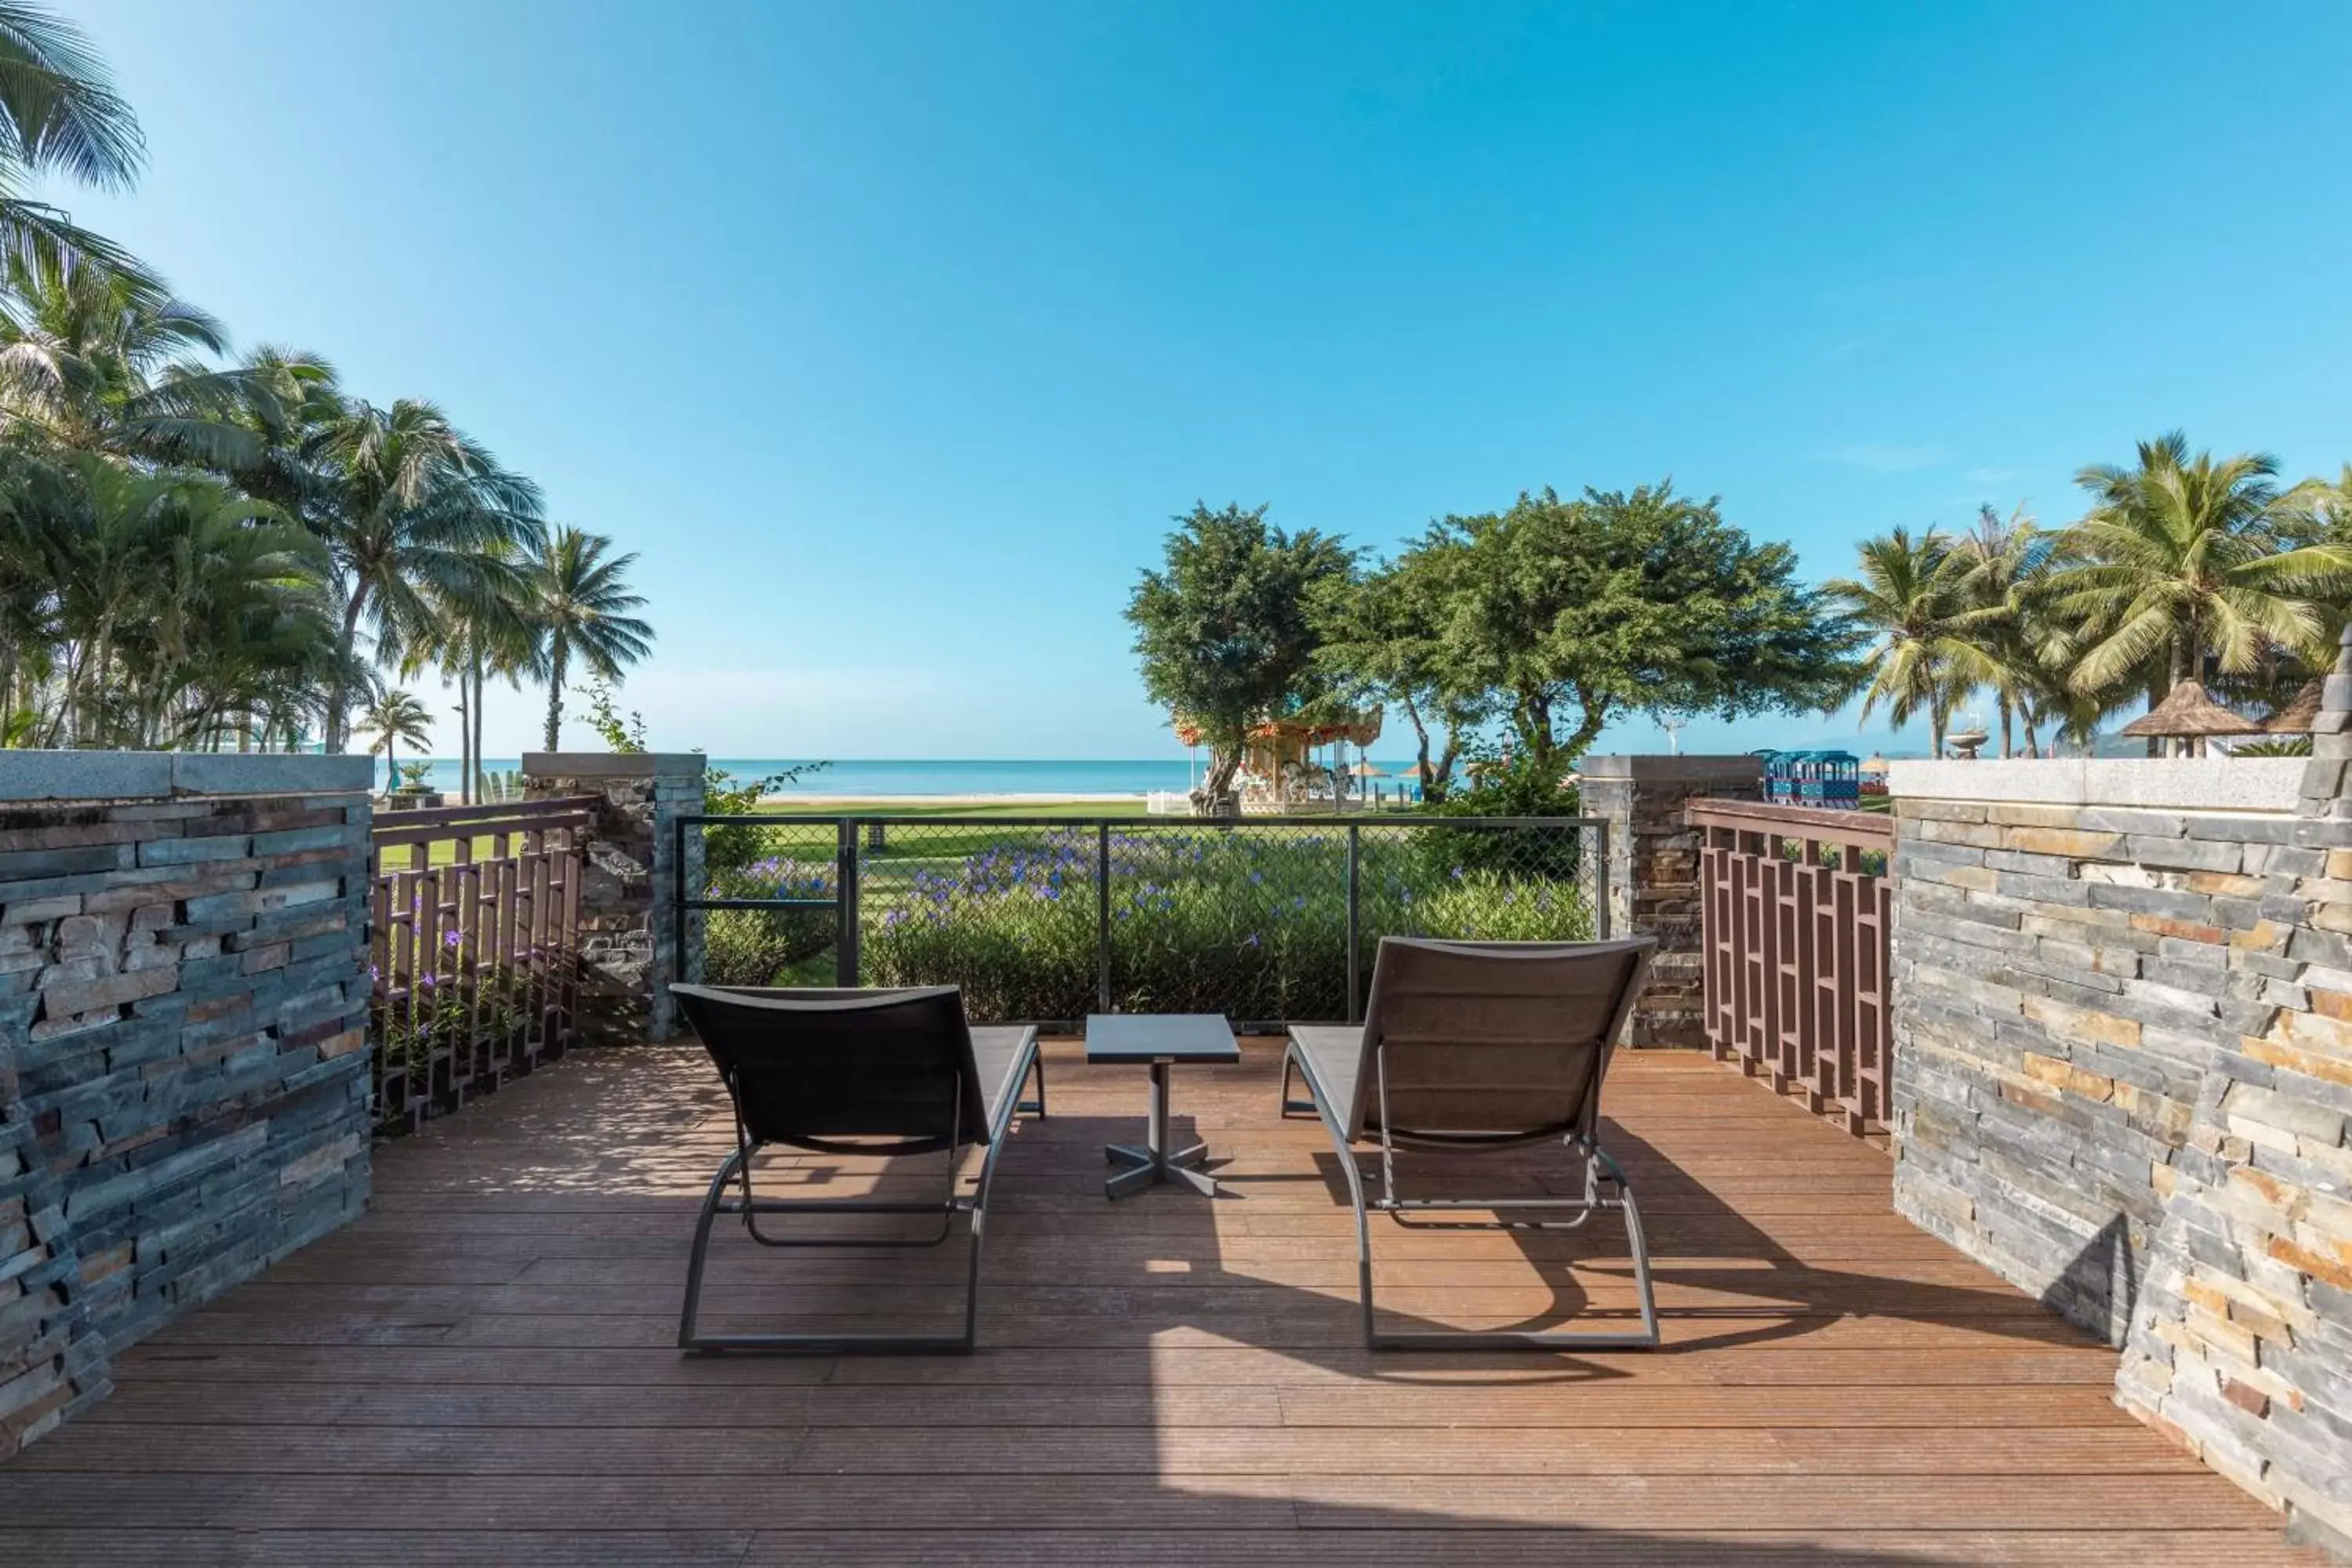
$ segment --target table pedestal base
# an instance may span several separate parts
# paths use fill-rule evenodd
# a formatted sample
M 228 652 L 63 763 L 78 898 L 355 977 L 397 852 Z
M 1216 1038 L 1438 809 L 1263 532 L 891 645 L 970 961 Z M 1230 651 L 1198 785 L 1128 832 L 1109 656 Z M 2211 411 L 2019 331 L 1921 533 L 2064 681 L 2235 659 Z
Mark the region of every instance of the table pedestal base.
M 1150 1065 L 1150 1094 L 1146 1146 L 1106 1145 L 1107 1161 L 1128 1167 L 1106 1180 L 1106 1196 L 1115 1199 L 1161 1183 L 1180 1183 L 1211 1197 L 1218 1195 L 1217 1183 L 1200 1168 L 1208 1157 L 1205 1142 L 1171 1151 L 1169 1124 L 1169 1063 L 1154 1061 Z

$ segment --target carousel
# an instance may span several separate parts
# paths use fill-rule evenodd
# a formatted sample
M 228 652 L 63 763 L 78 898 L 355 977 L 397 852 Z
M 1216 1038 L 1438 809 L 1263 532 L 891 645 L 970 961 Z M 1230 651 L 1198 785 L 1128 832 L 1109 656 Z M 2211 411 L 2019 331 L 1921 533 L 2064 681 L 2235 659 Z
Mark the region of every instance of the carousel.
M 1315 717 L 1295 716 L 1261 721 L 1247 731 L 1234 785 L 1241 811 L 1247 815 L 1319 814 L 1356 808 L 1364 799 L 1364 780 L 1381 775 L 1361 754 L 1382 732 L 1382 713 L 1375 710 Z M 1181 719 L 1173 725 L 1177 738 L 1190 749 L 1198 749 L 1206 737 L 1200 726 Z

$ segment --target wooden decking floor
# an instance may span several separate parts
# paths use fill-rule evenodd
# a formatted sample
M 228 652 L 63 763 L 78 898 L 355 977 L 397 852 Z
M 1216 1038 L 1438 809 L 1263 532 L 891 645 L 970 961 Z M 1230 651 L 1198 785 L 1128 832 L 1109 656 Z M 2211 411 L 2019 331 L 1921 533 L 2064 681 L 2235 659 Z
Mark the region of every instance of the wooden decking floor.
M 1887 1159 L 1694 1055 L 1621 1057 L 1608 1131 L 1645 1205 L 1668 1343 L 1659 1352 L 1369 1355 L 1358 1340 L 1351 1229 L 1320 1127 L 1275 1118 L 1276 1048 L 1254 1042 L 1236 1068 L 1178 1070 L 1175 1109 L 1226 1161 L 1221 1201 L 1171 1187 L 1107 1203 L 1101 1144 L 1138 1137 L 1142 1072 L 1088 1068 L 1061 1042 L 1049 1047 L 1052 1116 L 1020 1127 L 1004 1158 L 990 1221 L 980 1353 L 969 1358 L 684 1359 L 670 1346 L 693 1208 L 732 1131 L 700 1053 L 657 1047 L 576 1058 L 378 1154 L 373 1212 L 122 1355 L 112 1399 L 0 1468 L 0 1563 L 1034 1563 L 2248 1564 L 2310 1562 L 2283 1543 L 2276 1517 L 2116 1410 L 2110 1353 L 1889 1211 Z M 1403 1228 L 1374 1221 L 1383 1305 L 1428 1322 L 1537 1322 L 1631 1307 L 1622 1231 L 1540 1236 Z M 951 1310 L 961 1253 L 769 1253 L 722 1228 L 708 1298 L 719 1327 L 936 1319 Z M 917 1179 L 804 1157 L 777 1177 L 832 1193 Z M 1533 1158 L 1518 1173 L 1532 1186 L 1570 1176 Z

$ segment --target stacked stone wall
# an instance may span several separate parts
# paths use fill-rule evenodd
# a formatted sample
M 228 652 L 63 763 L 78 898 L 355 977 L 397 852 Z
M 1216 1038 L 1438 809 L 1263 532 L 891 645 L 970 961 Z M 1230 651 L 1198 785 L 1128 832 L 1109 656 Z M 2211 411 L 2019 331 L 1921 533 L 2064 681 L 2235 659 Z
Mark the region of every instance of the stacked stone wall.
M 1612 756 L 1588 759 L 1580 786 L 1583 810 L 1608 822 L 1608 930 L 1613 934 L 1654 935 L 1660 942 L 1647 986 L 1629 1026 L 1629 1044 L 1637 1047 L 1705 1047 L 1701 889 L 1702 832 L 1685 823 L 1685 806 L 1695 798 L 1759 799 L 1761 792 L 1762 763 L 1757 756 Z
M 2027 764 L 1982 764 L 1983 798 L 1963 798 L 1962 772 L 1897 766 L 1895 969 L 1896 1202 L 1898 1209 L 2122 1348 L 2117 1401 L 2291 1517 L 2300 1532 L 2342 1549 L 2352 1542 L 2352 821 L 2336 815 L 2343 778 L 2279 791 L 2277 764 L 2239 761 L 2236 774 L 2199 764 L 2152 762 L 2134 804 L 2107 804 Z
M 677 1017 L 667 986 L 688 976 L 684 963 L 699 953 L 699 911 L 688 923 L 688 940 L 681 949 L 676 910 L 679 816 L 702 812 L 706 802 L 705 759 L 698 753 L 530 753 L 522 758 L 526 798 L 590 797 L 594 803 L 580 905 L 580 1040 L 590 1045 L 625 1045 L 668 1038 L 677 1031 Z M 700 834 L 689 833 L 687 843 L 689 868 L 699 868 Z
M 358 1213 L 367 1197 L 369 1109 L 365 938 L 369 807 L 365 759 L 0 753 L 0 1454 L 17 1447 L 106 1392 L 108 1358 L 179 1312 L 208 1300 Z

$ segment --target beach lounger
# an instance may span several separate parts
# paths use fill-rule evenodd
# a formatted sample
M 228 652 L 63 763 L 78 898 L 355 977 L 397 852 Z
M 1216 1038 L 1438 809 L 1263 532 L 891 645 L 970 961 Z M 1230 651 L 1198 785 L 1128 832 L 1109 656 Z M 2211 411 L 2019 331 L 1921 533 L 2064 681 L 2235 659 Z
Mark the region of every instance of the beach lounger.
M 1034 1027 L 968 1027 L 957 987 L 883 990 L 788 990 L 677 984 L 671 989 L 727 1084 L 736 1123 L 736 1148 L 716 1172 L 697 1222 L 678 1332 L 681 1350 L 822 1353 L 971 1352 L 975 1342 L 979 1276 L 985 1213 L 995 1168 L 1015 1110 L 1044 1114 L 1044 1079 Z M 697 1324 L 710 1228 L 720 1214 L 740 1215 L 751 1239 L 768 1247 L 929 1247 L 947 1241 L 958 1214 L 970 1215 L 970 1252 L 961 1332 L 958 1333 L 702 1333 Z M 847 1156 L 943 1156 L 946 1164 L 943 1194 L 929 1201 L 756 1197 L 751 1169 L 755 1154 L 770 1145 Z M 937 1215 L 938 1233 L 911 1238 L 855 1239 L 772 1236 L 760 1229 L 760 1215 Z M 977 1144 L 986 1149 L 973 1190 L 963 1191 L 964 1151 Z M 1034 1076 L 1037 1099 L 1021 1102 L 1020 1089 Z
M 1587 943 L 1469 942 L 1391 937 L 1380 942 L 1364 1025 L 1360 1027 L 1296 1026 L 1290 1029 L 1282 1082 L 1283 1115 L 1318 1114 L 1333 1140 L 1356 1215 L 1363 1326 L 1369 1347 L 1424 1349 L 1652 1347 L 1658 1342 L 1656 1312 L 1638 1210 L 1623 1171 L 1598 1142 L 1600 1094 L 1612 1055 L 1647 974 L 1655 942 L 1648 938 Z M 1573 1229 L 1605 1209 L 1622 1215 L 1640 1305 L 1640 1330 L 1381 1331 L 1376 1323 L 1369 1220 L 1372 1209 L 1406 1224 L 1410 1215 L 1484 1211 L 1495 1217 L 1444 1221 L 1447 1227 Z M 1466 1152 L 1511 1149 L 1557 1140 L 1584 1166 L 1581 1197 L 1404 1197 L 1398 1193 L 1394 1155 L 1400 1147 Z M 1354 1145 L 1369 1140 L 1378 1143 L 1381 1194 L 1369 1198 Z M 1310 1100 L 1292 1100 L 1293 1073 L 1305 1081 Z

